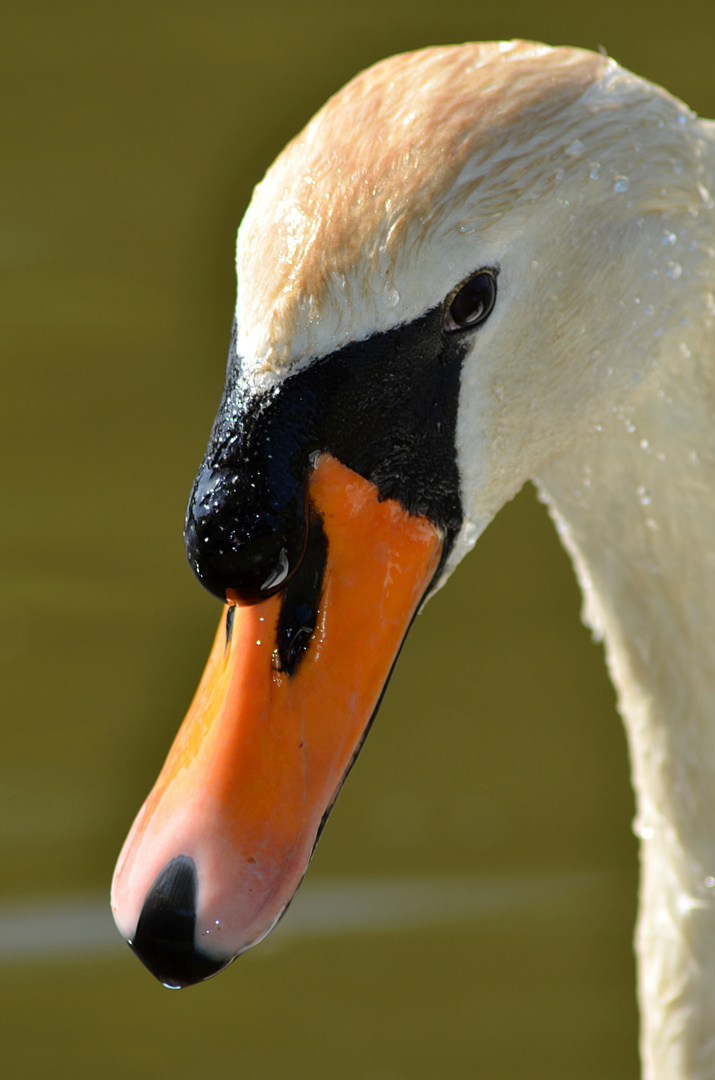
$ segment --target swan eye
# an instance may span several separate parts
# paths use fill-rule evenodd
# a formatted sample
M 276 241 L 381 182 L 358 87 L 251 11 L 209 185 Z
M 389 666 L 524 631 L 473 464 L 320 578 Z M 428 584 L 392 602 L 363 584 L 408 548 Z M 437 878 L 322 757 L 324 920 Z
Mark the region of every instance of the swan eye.
M 444 330 L 451 331 L 472 328 L 483 322 L 489 315 L 494 305 L 496 297 L 496 277 L 491 271 L 480 271 L 461 287 L 452 300 L 444 316 Z

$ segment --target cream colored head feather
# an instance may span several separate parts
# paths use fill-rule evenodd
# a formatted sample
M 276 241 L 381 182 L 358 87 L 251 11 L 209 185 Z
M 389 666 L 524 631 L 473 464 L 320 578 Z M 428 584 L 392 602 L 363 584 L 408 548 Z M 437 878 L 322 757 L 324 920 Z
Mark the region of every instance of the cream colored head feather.
M 603 56 L 572 48 L 555 49 L 523 41 L 434 48 L 390 58 L 359 75 L 325 105 L 277 159 L 256 191 L 239 233 L 237 250 L 239 347 L 248 368 L 260 381 L 284 374 L 287 366 L 324 354 L 352 338 L 363 337 L 423 313 L 480 263 L 475 242 L 525 199 L 532 203 L 562 174 L 585 166 L 577 147 L 581 141 L 593 155 L 604 112 L 610 112 L 608 140 L 612 148 L 618 144 L 618 107 L 629 98 L 620 136 L 630 135 L 639 97 L 642 110 L 652 109 L 654 92 L 671 111 L 682 106 Z M 659 163 L 650 161 L 654 177 Z M 600 159 L 605 174 L 610 162 Z

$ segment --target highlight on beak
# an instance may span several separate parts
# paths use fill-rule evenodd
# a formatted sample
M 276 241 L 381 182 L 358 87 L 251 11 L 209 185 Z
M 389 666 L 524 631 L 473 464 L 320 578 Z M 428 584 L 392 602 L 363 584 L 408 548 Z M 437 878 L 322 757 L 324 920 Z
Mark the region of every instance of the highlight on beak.
M 329 455 L 321 454 L 308 479 L 308 537 L 303 560 L 281 590 L 263 600 L 247 603 L 231 592 L 203 678 L 155 786 L 138 815 L 120 855 L 113 882 L 112 907 L 118 928 L 148 969 L 167 986 L 183 987 L 210 977 L 264 937 L 280 919 L 302 879 L 327 816 L 364 739 L 413 616 L 440 567 L 444 535 L 425 518 L 411 515 L 392 499 L 381 500 L 376 487 Z

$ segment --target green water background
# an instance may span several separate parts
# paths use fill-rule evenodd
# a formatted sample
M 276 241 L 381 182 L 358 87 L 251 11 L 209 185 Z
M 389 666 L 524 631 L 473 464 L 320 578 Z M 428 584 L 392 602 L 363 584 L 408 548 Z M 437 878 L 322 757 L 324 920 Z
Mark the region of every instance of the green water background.
M 234 235 L 254 184 L 285 143 L 354 72 L 390 53 L 437 43 L 518 36 L 606 49 L 624 65 L 666 86 L 704 115 L 715 115 L 712 55 L 715 10 L 696 3 L 493 4 L 369 1 L 361 3 L 129 2 L 8 4 L 0 28 L 0 247 L 2 323 L 0 614 L 2 725 L 0 767 L 0 904 L 108 891 L 114 860 L 133 816 L 151 785 L 201 673 L 220 611 L 185 567 L 181 532 L 185 500 L 218 402 L 232 316 Z M 638 1071 L 632 935 L 638 879 L 626 747 L 600 651 L 579 623 L 579 598 L 569 564 L 530 488 L 505 509 L 412 631 L 373 732 L 335 810 L 311 869 L 312 879 L 583 873 L 594 883 L 574 897 L 442 927 L 280 942 L 256 950 L 210 984 L 177 994 L 161 989 L 127 952 L 0 965 L 0 1054 L 3 1077 L 178 1079 L 200 1076 L 308 1080 L 634 1080 Z

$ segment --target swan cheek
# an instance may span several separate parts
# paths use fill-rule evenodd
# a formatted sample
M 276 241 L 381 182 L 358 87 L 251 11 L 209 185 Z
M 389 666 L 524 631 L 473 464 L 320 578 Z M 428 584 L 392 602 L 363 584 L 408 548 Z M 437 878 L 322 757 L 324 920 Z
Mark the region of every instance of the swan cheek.
M 393 500 L 380 500 L 376 487 L 324 453 L 312 475 L 308 496 L 314 513 L 321 517 L 327 549 L 314 630 L 291 672 L 281 669 L 278 638 L 287 590 L 259 603 L 234 606 L 223 616 L 203 679 L 155 786 L 139 814 L 120 855 L 113 884 L 112 904 L 117 926 L 149 969 L 168 986 L 185 986 L 211 976 L 268 933 L 284 912 L 305 872 L 323 824 L 364 739 L 409 625 L 440 564 L 443 535 L 427 519 L 409 515 Z

